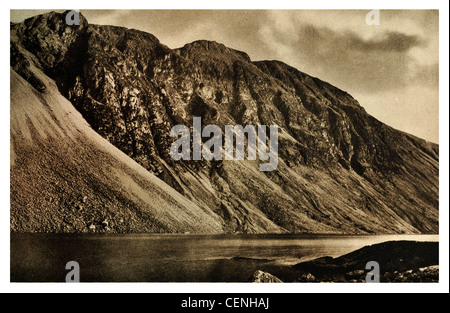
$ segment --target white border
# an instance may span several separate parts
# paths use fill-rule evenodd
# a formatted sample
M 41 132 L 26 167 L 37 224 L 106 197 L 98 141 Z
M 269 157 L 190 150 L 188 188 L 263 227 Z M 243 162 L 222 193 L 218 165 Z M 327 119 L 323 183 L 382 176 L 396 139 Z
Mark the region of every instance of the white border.
M 158 3 L 128 0 L 119 4 L 112 4 L 108 1 L 95 2 L 82 0 L 73 2 L 73 8 L 96 9 L 250 9 L 399 9 L 440 9 L 440 140 L 440 191 L 440 230 L 440 284 L 434 284 L 255 284 L 181 283 L 152 283 L 138 284 L 134 283 L 108 284 L 15 284 L 9 282 L 9 217 L 10 198 L 9 189 L 9 73 L 9 31 L 10 9 L 58 9 L 63 4 L 59 1 L 17 1 L 3 9 L 4 2 L 2 2 L 1 19 L 1 36 L 3 44 L 1 51 L 1 84 L 3 101 L 1 107 L 0 139 L 2 148 L 0 171 L 1 179 L 0 199 L 2 200 L 0 238 L 1 251 L 0 264 L 0 292 L 88 292 L 92 293 L 109 292 L 200 293 L 243 293 L 247 292 L 292 293 L 333 293 L 337 292 L 370 293 L 388 292 L 392 293 L 415 292 L 427 293 L 436 292 L 449 292 L 449 198 L 448 194 L 449 186 L 449 93 L 448 89 L 449 77 L 449 2 L 432 0 L 425 1 L 411 1 L 407 2 L 394 0 L 364 1 L 324 1 L 318 0 L 310 2 L 281 0 L 275 1 L 258 1 L 257 4 L 235 0 L 218 3 L 211 1 L 163 1 Z M 64 7 L 69 9 L 71 5 L 65 2 Z

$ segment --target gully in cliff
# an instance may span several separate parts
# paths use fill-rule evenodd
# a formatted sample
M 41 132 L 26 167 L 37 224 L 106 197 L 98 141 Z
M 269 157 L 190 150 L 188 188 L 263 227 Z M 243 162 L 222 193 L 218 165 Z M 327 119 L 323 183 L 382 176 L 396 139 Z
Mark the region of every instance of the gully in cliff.
M 208 125 L 202 129 L 201 124 L 201 117 L 193 117 L 192 150 L 191 147 L 191 136 L 189 127 L 184 125 L 175 125 L 171 130 L 170 137 L 180 137 L 171 145 L 170 152 L 172 159 L 176 161 L 183 160 L 191 160 L 191 150 L 192 152 L 192 160 L 223 160 L 223 153 L 225 160 L 245 160 L 245 137 L 247 137 L 247 160 L 256 160 L 258 155 L 260 161 L 268 161 L 267 163 L 262 162 L 259 167 L 261 171 L 272 171 L 276 169 L 278 165 L 278 126 L 274 125 L 270 125 L 269 138 L 269 143 L 267 143 L 267 126 L 263 125 L 247 125 L 245 128 L 240 125 L 225 125 L 225 141 L 223 145 L 222 129 L 216 125 Z M 202 143 L 202 138 L 210 138 L 206 142 Z M 237 145 L 234 148 L 234 138 Z M 224 152 L 222 148 L 224 145 Z

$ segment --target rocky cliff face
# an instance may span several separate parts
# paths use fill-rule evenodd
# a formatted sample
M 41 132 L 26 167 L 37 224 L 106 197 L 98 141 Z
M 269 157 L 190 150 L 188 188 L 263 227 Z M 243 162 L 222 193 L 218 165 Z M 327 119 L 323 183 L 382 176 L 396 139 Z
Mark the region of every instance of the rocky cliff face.
M 61 93 L 72 103 L 96 132 L 191 201 L 220 220 L 225 232 L 407 233 L 438 233 L 438 146 L 391 128 L 367 114 L 357 101 L 347 93 L 278 61 L 252 62 L 247 54 L 226 47 L 216 42 L 198 41 L 173 50 L 160 43 L 154 36 L 140 31 L 110 26 L 91 25 L 82 17 L 80 26 L 66 26 L 64 14 L 48 13 L 11 26 L 11 61 L 13 69 L 44 94 L 46 85 L 32 77 L 19 54 L 25 50 L 46 74 L 55 80 Z M 169 157 L 170 146 L 174 139 L 169 136 L 171 127 L 177 124 L 192 125 L 193 116 L 202 116 L 202 124 L 231 125 L 279 125 L 279 164 L 276 172 L 260 172 L 256 161 L 174 161 Z

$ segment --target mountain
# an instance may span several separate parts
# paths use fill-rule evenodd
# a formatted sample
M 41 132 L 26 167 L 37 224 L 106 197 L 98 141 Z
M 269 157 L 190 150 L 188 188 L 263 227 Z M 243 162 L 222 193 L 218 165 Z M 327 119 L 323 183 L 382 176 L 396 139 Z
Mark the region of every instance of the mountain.
M 11 205 L 11 232 L 85 232 L 89 231 L 104 232 L 176 232 L 219 233 L 223 232 L 220 219 L 210 212 L 204 210 L 178 193 L 172 188 L 150 173 L 95 132 L 68 100 L 60 94 L 54 81 L 48 78 L 42 71 L 34 56 L 22 48 L 13 45 L 15 70 L 11 70 Z M 18 71 L 34 85 L 32 85 L 17 73 Z M 37 86 L 38 90 L 31 86 Z
M 253 62 L 247 54 L 210 41 L 196 41 L 178 49 L 170 49 L 151 34 L 121 27 L 92 25 L 82 16 L 79 26 L 66 26 L 65 13 L 50 12 L 11 26 L 11 65 L 12 69 L 11 92 L 26 93 L 31 97 L 11 97 L 11 134 L 12 160 L 11 179 L 12 229 L 24 231 L 80 231 L 71 220 L 62 223 L 68 215 L 87 227 L 92 217 L 103 216 L 107 210 L 137 216 L 139 227 L 110 225 L 106 231 L 157 231 L 145 223 L 159 223 L 173 216 L 176 227 L 160 227 L 160 232 L 293 233 L 438 233 L 439 146 L 387 126 L 368 114 L 351 95 L 329 84 L 278 61 Z M 195 116 L 201 116 L 203 125 L 214 124 L 224 129 L 225 125 L 279 125 L 279 167 L 273 172 L 260 172 L 258 161 L 174 161 L 169 154 L 172 141 L 170 130 L 176 124 L 191 125 Z M 98 198 L 84 212 L 70 211 L 86 192 L 87 188 Z M 117 179 L 123 172 L 108 169 L 118 158 L 135 170 L 131 178 Z M 91 134 L 73 144 L 54 127 L 71 129 L 78 139 L 77 128 Z M 30 131 L 33 149 L 28 156 L 24 152 L 29 146 L 30 137 L 17 135 L 31 126 L 27 118 L 40 124 L 41 131 Z M 98 151 L 98 146 L 110 147 L 103 160 L 86 148 Z M 104 179 L 121 192 L 122 199 L 107 191 Z M 60 108 L 69 108 L 76 119 L 56 114 Z M 54 175 L 65 188 L 48 188 Z M 50 206 L 50 199 L 68 199 Z M 168 196 L 177 198 L 176 202 L 159 200 Z M 142 213 L 149 205 L 151 216 Z M 49 132 L 55 136 L 34 137 Z M 47 120 L 54 122 L 43 123 L 43 109 Z M 111 147 L 109 143 L 124 153 L 127 157 Z M 161 192 L 155 192 L 156 186 L 162 188 Z

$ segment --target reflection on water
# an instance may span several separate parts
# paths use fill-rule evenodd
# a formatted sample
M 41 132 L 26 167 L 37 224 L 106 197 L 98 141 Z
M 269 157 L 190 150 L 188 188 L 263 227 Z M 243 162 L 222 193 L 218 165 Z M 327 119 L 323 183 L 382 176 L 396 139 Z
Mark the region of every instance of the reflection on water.
M 69 261 L 77 261 L 81 268 L 81 281 L 130 282 L 236 282 L 247 281 L 257 269 L 265 270 L 282 277 L 292 271 L 287 265 L 291 265 L 319 257 L 328 256 L 336 257 L 351 252 L 364 246 L 393 240 L 438 241 L 438 235 L 390 235 L 368 236 L 311 235 L 222 235 L 212 236 L 190 235 L 137 235 L 133 234 L 101 235 L 73 234 L 11 234 L 11 281 L 64 281 L 66 273 L 65 264 Z

